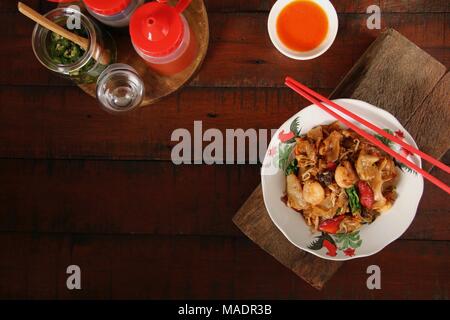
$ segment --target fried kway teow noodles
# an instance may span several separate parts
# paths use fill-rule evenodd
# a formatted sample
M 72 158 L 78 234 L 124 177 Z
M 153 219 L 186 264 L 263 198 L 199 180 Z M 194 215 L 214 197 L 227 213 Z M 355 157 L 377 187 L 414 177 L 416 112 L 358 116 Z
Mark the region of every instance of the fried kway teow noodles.
M 302 214 L 306 222 L 313 230 L 331 233 L 350 233 L 358 229 L 364 224 L 373 222 L 379 214 L 389 209 L 396 199 L 395 184 L 397 173 L 393 158 L 351 130 L 342 128 L 336 121 L 329 125 L 318 126 L 312 129 L 305 135 L 296 139 L 296 143 L 291 160 L 286 171 L 287 193 L 286 202 L 288 206 Z

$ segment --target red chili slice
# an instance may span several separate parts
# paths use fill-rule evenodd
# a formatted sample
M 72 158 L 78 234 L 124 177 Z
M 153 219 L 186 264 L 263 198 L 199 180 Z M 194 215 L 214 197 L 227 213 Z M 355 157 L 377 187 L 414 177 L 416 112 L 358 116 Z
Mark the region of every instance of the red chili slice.
M 361 204 L 366 208 L 371 209 L 374 203 L 374 195 L 373 191 L 368 183 L 365 181 L 360 180 L 357 184 Z
M 331 161 L 327 163 L 327 169 L 333 171 L 335 170 L 337 166 L 335 162 L 331 162 Z
M 340 215 L 340 216 L 330 219 L 328 219 L 322 222 L 319 226 L 319 230 L 326 232 L 330 234 L 334 234 L 338 232 L 336 231 L 339 231 L 339 226 L 341 222 L 345 217 L 345 215 Z

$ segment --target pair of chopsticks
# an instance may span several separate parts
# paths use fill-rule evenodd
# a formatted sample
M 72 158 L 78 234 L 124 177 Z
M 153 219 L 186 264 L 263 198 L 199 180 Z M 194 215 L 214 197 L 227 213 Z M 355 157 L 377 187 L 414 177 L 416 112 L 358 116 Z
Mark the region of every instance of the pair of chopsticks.
M 374 136 L 363 130 L 323 104 L 324 103 L 341 112 L 345 115 L 362 124 L 380 135 L 401 146 L 409 152 L 417 155 L 423 159 L 438 167 L 448 173 L 450 173 L 450 167 L 427 154 L 413 147 L 397 137 L 383 130 L 341 106 L 326 98 L 290 77 L 286 77 L 285 84 L 290 88 L 323 110 L 331 115 L 339 121 L 396 159 L 423 176 L 425 178 L 449 194 L 450 194 L 450 187 L 418 166 L 384 144 Z

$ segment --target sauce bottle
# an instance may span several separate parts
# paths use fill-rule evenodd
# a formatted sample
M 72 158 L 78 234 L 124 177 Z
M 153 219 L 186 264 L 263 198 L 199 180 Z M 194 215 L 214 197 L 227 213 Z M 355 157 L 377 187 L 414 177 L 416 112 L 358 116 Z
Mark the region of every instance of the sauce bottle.
M 189 5 L 192 0 L 180 0 L 175 7 L 171 7 L 163 0 L 158 0 L 143 5 L 136 10 L 131 19 L 130 24 L 130 34 L 133 45 L 138 54 L 146 61 L 150 68 L 162 75 L 167 76 L 176 74 L 186 69 L 196 58 L 198 50 L 196 37 L 182 13 Z
M 144 0 L 83 0 L 84 4 L 91 15 L 101 22 L 109 26 L 114 27 L 123 27 L 128 26 L 131 17 L 135 10 L 144 3 Z
M 113 27 L 124 27 L 128 26 L 130 18 L 136 9 L 143 4 L 145 0 L 74 0 L 49 0 L 47 1 L 59 3 L 65 6 L 74 5 L 79 6 L 82 10 L 85 9 L 96 19 L 106 25 Z

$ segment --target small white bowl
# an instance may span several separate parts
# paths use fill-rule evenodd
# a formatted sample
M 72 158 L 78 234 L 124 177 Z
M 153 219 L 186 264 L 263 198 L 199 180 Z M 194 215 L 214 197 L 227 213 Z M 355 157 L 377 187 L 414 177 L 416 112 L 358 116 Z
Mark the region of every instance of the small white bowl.
M 300 60 L 307 60 L 315 58 L 321 55 L 328 50 L 333 43 L 336 37 L 338 29 L 338 17 L 335 9 L 329 0 L 307 0 L 315 3 L 323 9 L 328 19 L 328 32 L 325 38 L 320 45 L 312 50 L 303 52 L 293 50 L 284 45 L 278 35 L 276 26 L 278 17 L 282 10 L 289 4 L 298 0 L 278 0 L 273 6 L 269 14 L 268 23 L 268 30 L 270 38 L 275 47 L 284 55 L 293 59 Z

